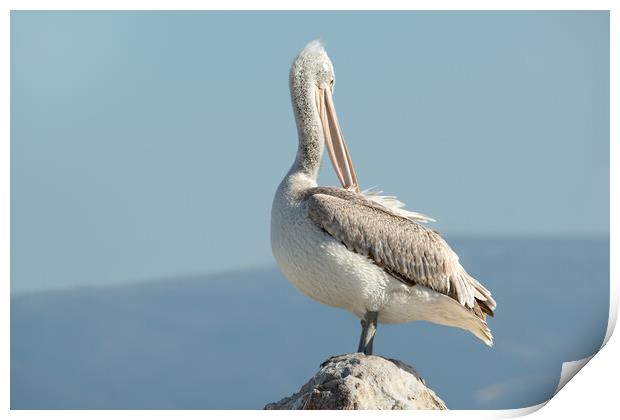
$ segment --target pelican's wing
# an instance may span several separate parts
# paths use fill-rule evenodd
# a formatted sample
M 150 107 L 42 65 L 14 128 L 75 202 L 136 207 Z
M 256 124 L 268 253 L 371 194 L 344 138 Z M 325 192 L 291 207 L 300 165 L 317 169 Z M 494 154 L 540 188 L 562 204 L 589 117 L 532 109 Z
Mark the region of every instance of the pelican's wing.
M 356 192 L 330 187 L 318 187 L 310 190 L 306 198 L 310 219 L 331 236 L 344 244 L 349 250 L 368 257 L 390 274 L 407 284 L 424 286 L 451 297 L 483 319 L 485 314 L 493 315 L 495 304 L 490 292 L 466 272 L 459 262 L 458 257 L 438 233 L 419 224 L 387 207 Z

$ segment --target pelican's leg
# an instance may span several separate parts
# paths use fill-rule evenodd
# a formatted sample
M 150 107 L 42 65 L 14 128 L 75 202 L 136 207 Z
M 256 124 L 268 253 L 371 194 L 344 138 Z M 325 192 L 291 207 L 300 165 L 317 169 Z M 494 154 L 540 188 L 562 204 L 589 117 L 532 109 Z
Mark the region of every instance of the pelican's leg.
M 367 311 L 361 321 L 362 331 L 360 338 L 358 349 L 358 352 L 362 352 L 367 355 L 371 355 L 373 351 L 373 342 L 376 331 L 377 325 L 378 312 Z

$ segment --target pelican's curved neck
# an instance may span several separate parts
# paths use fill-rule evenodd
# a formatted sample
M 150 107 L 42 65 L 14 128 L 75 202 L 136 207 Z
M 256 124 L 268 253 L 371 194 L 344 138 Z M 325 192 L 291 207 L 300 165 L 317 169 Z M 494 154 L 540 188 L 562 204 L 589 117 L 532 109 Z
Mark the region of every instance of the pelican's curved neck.
M 298 149 L 295 161 L 289 171 L 289 175 L 301 173 L 316 181 L 319 173 L 323 149 L 323 139 L 322 128 L 315 100 L 314 81 L 306 77 L 306 73 L 291 71 L 290 83 L 291 98 L 297 126 L 299 141 Z

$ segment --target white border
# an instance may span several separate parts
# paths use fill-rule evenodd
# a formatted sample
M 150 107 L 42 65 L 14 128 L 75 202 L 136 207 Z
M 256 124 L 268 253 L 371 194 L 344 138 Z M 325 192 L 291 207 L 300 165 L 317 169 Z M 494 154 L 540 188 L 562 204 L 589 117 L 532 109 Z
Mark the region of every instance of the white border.
M 4 2 L 9 10 L 609 10 L 613 9 L 614 0 L 526 0 L 516 1 L 472 0 L 468 1 L 456 0 L 419 0 L 414 2 L 403 0 L 384 0 L 379 2 L 363 0 L 321 0 L 289 2 L 268 0 L 259 2 L 248 0 L 223 1 L 179 0 L 175 1 L 167 0 L 112 0 L 108 1 L 96 0 L 85 1 L 67 0 L 48 1 L 44 0 L 9 0 Z M 54 6 L 50 7 L 51 2 Z
M 613 116 L 617 116 L 618 86 L 616 82 L 618 71 L 618 8 L 613 0 L 570 1 L 534 0 L 508 1 L 434 1 L 430 0 L 410 1 L 382 0 L 382 2 L 322 0 L 290 2 L 278 1 L 264 1 L 259 3 L 250 1 L 209 1 L 188 0 L 166 1 L 160 0 L 144 1 L 130 0 L 88 1 L 55 1 L 52 7 L 49 0 L 13 1 L 2 2 L 4 10 L 0 23 L 0 56 L 7 59 L 1 68 L 3 101 L 0 106 L 0 127 L 4 127 L 0 158 L 0 194 L 2 198 L 0 233 L 4 239 L 1 244 L 0 266 L 3 274 L 4 301 L 1 327 L 5 343 L 9 343 L 10 273 L 10 220 L 9 216 L 10 160 L 10 80 L 9 62 L 10 58 L 10 10 L 347 10 L 595 10 L 609 10 L 611 35 L 610 45 L 611 63 L 611 153 L 611 192 L 617 192 L 619 173 L 613 162 L 618 162 L 617 127 Z M 610 247 L 611 267 L 610 306 L 610 315 L 604 348 L 586 368 L 578 381 L 573 381 L 554 398 L 547 408 L 536 413 L 537 418 L 570 418 L 598 414 L 605 419 L 608 413 L 617 411 L 615 405 L 615 387 L 610 386 L 619 375 L 617 356 L 620 348 L 616 339 L 610 340 L 616 322 L 618 310 L 617 225 L 615 216 L 619 210 L 617 194 L 611 193 Z M 104 418 L 113 415 L 118 418 L 203 418 L 207 416 L 230 418 L 240 415 L 254 417 L 291 415 L 285 412 L 239 411 L 115 411 L 111 413 L 104 411 L 9 411 L 10 369 L 9 346 L 4 344 L 1 349 L 5 367 L 1 390 L 2 413 L 21 418 L 82 418 L 86 416 Z M 546 404 L 515 410 L 482 411 L 418 412 L 416 418 L 444 417 L 477 418 L 509 418 L 530 414 Z M 563 380 L 577 372 L 585 364 L 577 362 L 566 364 L 562 372 Z M 374 412 L 337 413 L 327 412 L 320 415 L 341 416 L 353 415 L 357 418 L 378 415 Z M 383 412 L 386 416 L 413 415 L 397 412 Z M 314 412 L 295 412 L 296 416 L 312 416 Z

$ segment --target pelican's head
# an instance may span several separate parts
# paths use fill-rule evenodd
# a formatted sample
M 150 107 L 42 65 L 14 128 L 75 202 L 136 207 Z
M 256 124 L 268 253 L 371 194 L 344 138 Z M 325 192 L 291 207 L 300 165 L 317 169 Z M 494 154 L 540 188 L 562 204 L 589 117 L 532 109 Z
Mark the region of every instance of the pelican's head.
M 299 53 L 292 67 L 292 71 L 298 73 L 297 76 L 303 78 L 307 82 L 311 80 L 316 87 L 333 90 L 335 79 L 334 69 L 332 63 L 320 41 L 316 40 L 306 45 Z
M 312 120 L 314 116 L 318 114 L 325 145 L 337 176 L 344 188 L 359 191 L 357 179 L 338 121 L 332 97 L 335 84 L 335 76 L 333 66 L 322 44 L 318 41 L 312 41 L 302 49 L 291 67 L 290 81 L 291 91 L 298 115 L 298 119 L 305 120 Z M 302 125 L 309 126 L 309 125 L 302 121 Z

